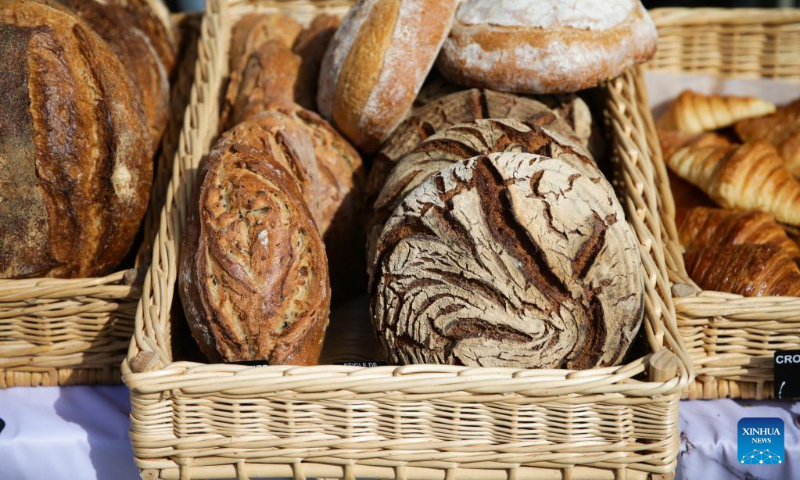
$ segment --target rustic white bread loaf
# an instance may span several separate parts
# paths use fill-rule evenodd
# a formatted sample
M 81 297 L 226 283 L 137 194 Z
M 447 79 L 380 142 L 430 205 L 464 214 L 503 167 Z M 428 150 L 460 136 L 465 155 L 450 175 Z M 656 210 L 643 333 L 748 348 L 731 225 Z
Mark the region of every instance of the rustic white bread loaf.
M 445 42 L 438 63 L 439 69 L 449 80 L 463 85 L 523 93 L 548 93 L 571 92 L 595 86 L 600 82 L 617 76 L 632 65 L 643 62 L 652 57 L 656 49 L 657 33 L 654 25 L 639 0 L 583 0 L 575 1 L 553 0 L 465 0 L 458 9 L 450 36 Z
M 348 13 L 334 37 L 323 60 L 319 82 L 317 105 L 322 116 L 329 120 L 361 150 L 369 152 L 375 151 L 402 119 L 412 104 L 434 62 L 451 25 L 456 4 L 455 0 L 360 0 Z

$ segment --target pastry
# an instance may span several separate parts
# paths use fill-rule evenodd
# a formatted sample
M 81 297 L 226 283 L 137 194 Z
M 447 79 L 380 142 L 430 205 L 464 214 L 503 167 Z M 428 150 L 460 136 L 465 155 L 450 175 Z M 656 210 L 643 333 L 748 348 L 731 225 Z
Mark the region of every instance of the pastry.
M 585 173 L 564 161 L 533 154 L 504 152 L 460 161 L 428 179 L 408 194 L 387 222 L 378 243 L 376 261 L 370 283 L 371 310 L 375 327 L 393 363 L 432 363 L 490 367 L 583 369 L 616 364 L 621 361 L 640 327 L 644 308 L 644 277 L 636 240 L 610 185 L 595 167 Z
M 756 211 L 741 211 L 725 209 L 697 207 L 686 210 L 678 210 L 676 221 L 681 243 L 687 250 L 691 250 L 707 247 L 722 247 L 727 245 L 744 244 L 776 244 L 789 258 L 800 259 L 800 247 L 788 237 L 786 231 L 767 213 Z
M 757 117 L 775 112 L 775 105 L 769 102 L 756 97 L 747 97 L 712 95 L 704 95 L 690 90 L 686 90 L 674 100 L 667 111 L 657 122 L 657 128 L 665 130 L 676 130 L 688 133 L 698 133 L 714 130 L 732 125 L 739 120 L 751 117 Z
M 0 14 L 0 63 L 6 68 L 0 79 L 0 152 L 0 278 L 33 277 L 88 277 L 108 274 L 119 264 L 131 246 L 147 206 L 153 171 L 147 122 L 137 92 L 123 66 L 104 41 L 77 17 L 65 11 L 35 2 L 13 0 L 4 2 Z
M 573 92 L 598 85 L 602 81 L 614 78 L 633 65 L 645 62 L 655 54 L 657 39 L 656 28 L 639 0 L 586 0 L 579 2 L 568 2 L 561 0 L 541 0 L 530 2 L 511 0 L 464 0 L 459 7 L 451 33 L 444 45 L 437 64 L 441 72 L 452 82 L 471 87 L 479 87 L 519 93 L 554 93 Z
M 335 126 L 360 149 L 369 153 L 374 152 L 401 121 L 412 104 L 435 60 L 441 46 L 450 28 L 456 4 L 456 0 L 360 0 L 350 9 L 332 40 L 322 64 L 317 103 L 320 113 Z
M 781 251 L 780 247 L 776 245 L 739 244 L 720 247 L 709 247 L 688 251 L 685 255 L 685 263 L 688 274 L 702 289 L 732 293 L 749 297 L 766 296 L 800 296 L 800 271 L 795 263 Z
M 272 364 L 313 365 L 318 361 L 329 317 L 330 289 L 324 245 L 293 176 L 267 153 L 238 145 L 223 143 L 212 150 L 198 178 L 197 188 L 182 243 L 180 261 L 179 290 L 187 321 L 202 352 L 213 362 L 262 360 Z
M 772 214 L 779 222 L 800 226 L 800 184 L 785 167 L 773 146 L 761 141 L 746 143 L 742 145 L 730 143 L 715 134 L 702 134 L 696 137 L 684 133 L 684 137 L 660 135 L 664 157 L 670 169 L 683 178 L 702 189 L 720 206 L 738 209 L 757 209 Z
M 790 104 L 779 108 L 774 114 L 758 118 L 753 118 L 739 121 L 734 125 L 734 129 L 738 136 L 744 141 L 762 140 L 774 145 L 785 164 L 795 177 L 800 177 L 800 99 Z

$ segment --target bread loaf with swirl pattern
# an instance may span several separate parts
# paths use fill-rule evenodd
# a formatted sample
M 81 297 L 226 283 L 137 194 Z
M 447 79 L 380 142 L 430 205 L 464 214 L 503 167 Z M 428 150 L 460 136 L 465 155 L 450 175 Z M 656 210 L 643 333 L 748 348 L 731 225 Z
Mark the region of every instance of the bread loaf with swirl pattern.
M 271 364 L 311 365 L 317 363 L 329 318 L 330 288 L 324 245 L 294 177 L 275 159 L 272 151 L 253 149 L 243 145 L 223 141 L 212 150 L 198 178 L 197 188 L 182 243 L 180 262 L 179 291 L 189 326 L 203 353 L 212 361 L 239 361 L 264 360 Z
M 597 169 L 528 153 L 505 152 L 460 161 L 437 173 L 412 190 L 389 218 L 379 240 L 371 277 L 371 310 L 375 328 L 394 363 L 435 363 L 493 367 L 582 369 L 616 364 L 622 359 L 640 326 L 644 303 L 644 283 L 637 243 L 610 185 Z
M 475 156 L 504 151 L 534 153 L 566 161 L 581 171 L 586 168 L 596 171 L 591 155 L 579 144 L 560 133 L 565 128 L 552 113 L 545 112 L 524 122 L 508 119 L 482 119 L 449 127 L 428 138 L 397 162 L 375 202 L 369 220 L 368 264 L 372 263 L 376 242 L 384 227 L 385 222 L 407 194 L 431 176 L 455 163 Z

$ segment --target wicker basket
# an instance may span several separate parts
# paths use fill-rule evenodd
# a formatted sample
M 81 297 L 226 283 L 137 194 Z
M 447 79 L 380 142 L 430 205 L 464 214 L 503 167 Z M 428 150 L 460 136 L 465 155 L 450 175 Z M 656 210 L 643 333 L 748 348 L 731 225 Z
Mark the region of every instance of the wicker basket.
M 773 397 L 772 376 L 773 353 L 780 349 L 800 349 L 800 299 L 781 297 L 747 298 L 737 295 L 699 290 L 686 274 L 683 262 L 682 251 L 674 224 L 675 209 L 662 156 L 659 152 L 651 157 L 656 163 L 656 180 L 662 201 L 663 231 L 670 235 L 664 239 L 667 260 L 673 281 L 679 284 L 674 288 L 678 325 L 693 361 L 697 378 L 683 394 L 689 398 L 726 398 L 764 399 Z M 743 77 L 800 80 L 800 10 L 704 9 L 655 9 L 651 14 L 657 24 L 660 36 L 657 57 L 647 65 L 652 69 L 709 74 L 721 77 Z
M 650 156 L 658 146 L 640 71 L 632 70 L 605 85 L 608 130 L 613 142 L 621 199 L 638 237 L 647 280 L 646 319 L 642 329 L 645 354 L 625 365 L 584 371 L 478 368 L 432 365 L 364 368 L 328 365 L 309 367 L 205 364 L 173 360 L 170 313 L 174 303 L 179 244 L 198 165 L 217 135 L 219 108 L 227 73 L 231 24 L 245 12 L 281 9 L 306 22 L 322 11 L 342 15 L 351 1 L 216 1 L 209 1 L 203 23 L 197 77 L 153 256 L 136 317 L 136 329 L 122 375 L 131 392 L 131 436 L 136 462 L 146 479 L 199 478 L 306 477 L 428 479 L 535 479 L 672 478 L 679 446 L 677 423 L 679 394 L 691 379 L 690 362 L 677 329 L 661 242 L 663 236 Z M 350 350 L 336 353 L 339 358 L 360 359 L 358 342 L 339 341 L 330 330 L 327 345 Z M 343 332 L 370 325 L 336 329 Z
M 125 357 L 134 328 L 134 318 L 145 271 L 150 262 L 151 247 L 158 225 L 160 212 L 171 173 L 170 168 L 192 79 L 190 75 L 180 74 L 171 93 L 171 115 L 163 138 L 148 209 L 145 218 L 141 244 L 133 268 L 100 278 L 0 280 L 0 388 L 23 386 L 43 386 L 121 383 L 120 365 Z M 172 19 L 177 22 L 182 16 L 176 16 Z

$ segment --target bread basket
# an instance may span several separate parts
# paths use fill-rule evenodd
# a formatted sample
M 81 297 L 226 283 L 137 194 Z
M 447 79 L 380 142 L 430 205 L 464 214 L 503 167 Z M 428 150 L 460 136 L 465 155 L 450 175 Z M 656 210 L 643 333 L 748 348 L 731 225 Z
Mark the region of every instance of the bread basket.
M 684 393 L 684 397 L 705 399 L 724 398 L 764 399 L 773 397 L 773 352 L 784 349 L 800 349 L 800 298 L 773 297 L 751 298 L 711 291 L 700 291 L 688 277 L 684 268 L 682 251 L 674 224 L 675 209 L 662 155 L 658 152 L 650 158 L 655 162 L 656 183 L 662 204 L 660 208 L 664 224 L 661 228 L 668 233 L 665 250 L 671 281 L 682 284 L 674 289 L 679 328 L 692 359 L 697 378 Z M 740 77 L 800 80 L 800 10 L 789 10 L 668 8 L 651 11 L 659 31 L 658 54 L 647 66 L 655 70 L 709 74 L 724 78 Z
M 677 329 L 661 240 L 663 235 L 650 156 L 658 147 L 640 72 L 637 68 L 604 85 L 609 135 L 613 141 L 621 198 L 638 239 L 647 279 L 646 319 L 642 328 L 646 354 L 621 366 L 582 371 L 479 368 L 433 365 L 360 367 L 331 365 L 309 367 L 203 364 L 173 359 L 171 312 L 176 300 L 177 264 L 184 223 L 199 164 L 218 134 L 220 99 L 226 82 L 231 27 L 246 12 L 281 10 L 306 23 L 318 13 L 344 14 L 352 1 L 211 0 L 207 3 L 201 36 L 197 75 L 156 242 L 136 317 L 136 326 L 122 377 L 131 390 L 131 437 L 136 463 L 145 479 L 292 477 L 429 479 L 672 478 L 678 452 L 678 405 L 680 393 L 693 376 Z M 329 342 L 352 350 L 348 354 L 357 359 L 358 346 L 328 338 Z
M 133 332 L 136 307 L 141 291 L 141 284 L 150 260 L 152 241 L 158 228 L 159 215 L 171 173 L 170 168 L 192 79 L 190 70 L 187 75 L 179 72 L 171 93 L 170 118 L 163 137 L 159 156 L 156 160 L 152 192 L 139 241 L 134 267 L 99 278 L 58 279 L 44 278 L 0 280 L 0 388 L 26 386 L 44 386 L 121 383 L 120 365 L 125 356 Z M 181 17 L 176 15 L 173 19 L 176 23 Z

